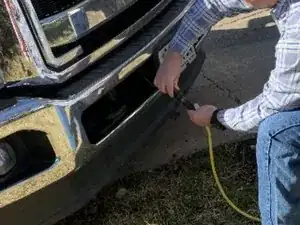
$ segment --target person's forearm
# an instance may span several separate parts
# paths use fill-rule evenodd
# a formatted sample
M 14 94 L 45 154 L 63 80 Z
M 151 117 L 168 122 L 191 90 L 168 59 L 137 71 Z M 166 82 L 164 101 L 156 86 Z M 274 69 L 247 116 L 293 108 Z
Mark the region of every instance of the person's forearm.
M 272 105 L 269 101 L 267 97 L 262 93 L 255 98 L 237 107 L 233 108 L 225 109 L 220 111 L 217 116 L 218 120 L 226 127 L 231 130 L 242 132 L 257 132 L 258 127 L 260 122 L 268 116 L 273 114 L 279 111 L 281 107 L 279 105 L 275 107 L 274 106 L 270 107 Z
M 230 129 L 238 131 L 252 131 L 256 132 L 260 122 L 269 116 L 275 113 L 300 108 L 300 32 L 299 34 L 300 27 L 300 23 L 294 24 L 289 21 L 297 21 L 298 15 L 295 14 L 286 22 L 291 24 L 291 29 L 286 26 L 286 31 L 279 41 L 276 47 L 276 64 L 275 69 L 271 71 L 270 78 L 263 88 L 263 92 L 255 98 L 238 107 L 221 111 L 218 116 L 220 122 Z
M 180 26 L 171 42 L 170 51 L 176 52 L 182 54 L 190 47 L 192 43 L 200 37 L 208 32 L 213 25 L 225 17 L 229 17 L 239 13 L 254 10 L 250 6 L 246 5 L 243 0 L 195 0 L 192 6 L 186 13 L 182 20 Z
M 235 108 L 226 109 L 221 111 L 218 115 L 218 119 L 223 125 L 229 129 L 236 131 L 243 132 L 252 132 L 256 133 L 258 129 L 260 122 L 266 118 L 276 113 L 291 110 L 300 107 L 300 92 L 289 93 L 289 94 L 281 92 L 281 93 L 277 92 L 276 94 L 275 92 L 268 96 L 263 93 L 251 100 L 242 105 Z M 288 98 L 286 101 L 278 100 L 278 101 L 274 99 L 278 97 L 282 99 Z

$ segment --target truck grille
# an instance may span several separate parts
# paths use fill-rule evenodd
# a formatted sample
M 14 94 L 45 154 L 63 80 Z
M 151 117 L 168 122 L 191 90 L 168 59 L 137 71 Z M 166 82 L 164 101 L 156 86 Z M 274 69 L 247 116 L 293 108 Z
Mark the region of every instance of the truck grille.
M 36 11 L 37 15 L 39 19 L 43 19 L 50 16 L 54 15 L 63 11 L 74 6 L 79 3 L 85 0 L 32 0 L 32 3 Z
M 125 46 L 125 43 L 171 5 L 172 0 L 20 0 L 27 16 L 33 21 L 32 25 L 35 32 L 34 33 L 42 55 L 45 62 L 44 66 L 59 75 L 61 79 L 75 75 L 102 58 L 103 60 L 110 53 Z
M 54 54 L 54 55 L 58 57 L 73 48 L 77 46 L 81 46 L 83 50 L 83 56 L 90 54 L 94 51 L 94 49 L 102 46 L 114 38 L 144 16 L 150 10 L 158 4 L 162 0 L 156 0 L 146 1 L 142 0 L 137 2 L 127 9 L 125 10 L 117 16 L 113 18 L 109 21 L 98 28 L 94 30 L 85 36 L 72 43 L 51 48 Z

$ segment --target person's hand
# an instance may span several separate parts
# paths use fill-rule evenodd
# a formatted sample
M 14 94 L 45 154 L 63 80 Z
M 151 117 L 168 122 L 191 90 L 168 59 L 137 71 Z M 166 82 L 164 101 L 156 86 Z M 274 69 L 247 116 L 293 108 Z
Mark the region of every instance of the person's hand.
M 196 110 L 190 110 L 189 109 L 188 114 L 192 122 L 199 126 L 204 127 L 204 126 L 208 126 L 212 125 L 210 124 L 213 112 L 217 109 L 215 106 L 209 105 L 203 105 L 205 106 L 196 107 Z
M 173 98 L 175 89 L 179 90 L 179 88 L 178 83 L 181 71 L 181 57 L 180 53 L 176 52 L 168 52 L 163 62 L 160 66 L 157 72 L 156 76 L 154 80 L 154 85 L 163 93 L 168 94 L 171 98 L 172 96 Z

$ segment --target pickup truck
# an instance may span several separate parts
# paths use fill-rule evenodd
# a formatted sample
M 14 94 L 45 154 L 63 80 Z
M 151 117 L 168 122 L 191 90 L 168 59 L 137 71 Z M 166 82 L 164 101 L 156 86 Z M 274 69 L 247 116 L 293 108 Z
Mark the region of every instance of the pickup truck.
M 0 211 L 1 225 L 44 225 L 53 224 L 77 210 L 97 194 L 103 187 L 116 179 L 123 164 L 127 162 L 131 154 L 138 150 L 143 151 L 142 145 L 152 133 L 160 127 L 166 119 L 179 105 L 176 101 L 160 93 L 152 84 L 159 65 L 162 61 L 172 38 L 184 14 L 192 5 L 194 1 L 184 0 L 1 0 L 0 9 L 0 179 Z M 205 54 L 201 48 L 205 35 L 194 41 L 189 50 L 183 57 L 180 87 L 184 92 L 188 91 L 200 71 L 205 59 Z

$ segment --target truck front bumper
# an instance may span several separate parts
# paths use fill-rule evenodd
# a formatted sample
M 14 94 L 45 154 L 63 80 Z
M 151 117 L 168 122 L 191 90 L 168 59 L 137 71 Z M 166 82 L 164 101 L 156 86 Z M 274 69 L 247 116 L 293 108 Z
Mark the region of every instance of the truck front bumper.
M 52 149 L 56 159 L 49 166 L 30 174 L 25 175 L 19 180 L 4 188 L 0 186 L 0 215 L 4 225 L 18 225 L 22 224 L 39 225 L 52 224 L 80 208 L 100 191 L 102 187 L 115 180 L 119 174 L 119 169 L 133 152 L 137 150 L 141 145 L 164 121 L 170 112 L 176 108 L 177 102 L 153 89 L 149 89 L 148 96 L 144 99 L 119 123 L 103 135 L 98 133 L 102 125 L 93 126 L 101 117 L 97 118 L 97 114 L 105 110 L 103 105 L 97 103 L 113 89 L 126 82 L 135 74 L 136 78 L 140 74 L 147 73 L 150 83 L 155 75 L 155 70 L 138 70 L 151 61 L 155 66 L 158 51 L 168 43 L 185 11 L 191 6 L 187 1 L 178 1 L 162 15 L 146 27 L 124 47 L 112 54 L 112 58 L 94 66 L 79 78 L 69 82 L 57 92 L 54 99 L 36 98 L 20 98 L 16 104 L 1 111 L 0 122 L 0 140 L 24 130 L 36 133 L 34 137 L 46 136 L 49 142 L 47 149 Z M 181 76 L 180 84 L 182 91 L 188 91 L 201 69 L 206 55 L 198 48 L 196 60 L 189 64 Z M 35 138 L 29 140 L 24 143 L 38 152 L 44 147 L 35 142 Z M 93 112 L 86 115 L 84 120 L 83 114 L 93 106 Z M 29 137 L 28 133 L 21 133 L 22 139 Z M 131 92 L 136 94 L 133 99 L 137 97 L 140 92 Z M 44 155 L 36 154 L 41 157 L 50 154 L 46 152 Z M 41 132 L 37 136 L 36 131 Z M 205 37 L 201 37 L 200 42 Z M 130 106 L 130 101 L 126 101 Z
M 27 224 L 34 225 L 41 224 L 45 225 L 54 223 L 77 210 L 85 204 L 99 192 L 101 188 L 113 181 L 118 177 L 119 169 L 126 161 L 131 154 L 140 147 L 142 143 L 146 141 L 149 136 L 153 132 L 164 122 L 170 112 L 176 108 L 177 102 L 156 91 L 129 120 L 105 141 L 100 144 L 88 146 L 83 145 L 76 151 L 74 160 L 76 165 L 74 170 L 70 173 L 62 178 L 29 195 L 3 207 L 0 211 L 1 218 L 4 218 L 3 224 L 8 225 L 14 225 Z M 196 60 L 186 70 L 182 75 L 181 86 L 182 90 L 187 91 L 200 71 L 204 60 L 204 55 L 201 51 Z M 20 191 L 24 191 L 20 182 Z M 1 197 L 1 201 L 5 200 Z

